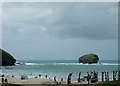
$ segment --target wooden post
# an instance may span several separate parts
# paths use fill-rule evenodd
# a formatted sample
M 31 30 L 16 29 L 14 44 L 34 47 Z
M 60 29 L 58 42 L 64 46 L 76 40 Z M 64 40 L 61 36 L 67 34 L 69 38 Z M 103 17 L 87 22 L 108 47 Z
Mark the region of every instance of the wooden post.
M 109 81 L 109 74 L 107 70 L 107 81 Z
M 117 78 L 117 71 L 115 71 L 115 81 Z
M 97 80 L 95 81 L 98 81 L 98 72 L 96 73 L 97 75 L 96 76 Z
M 71 84 L 71 79 L 72 73 L 69 73 L 67 81 L 67 84 Z
M 102 72 L 102 82 L 104 82 L 104 72 Z
M 113 81 L 117 80 L 116 79 L 117 71 L 113 71 Z
M 80 80 L 81 72 L 79 73 L 78 82 L 80 82 Z
M 45 76 L 46 80 L 48 76 L 46 74 Z
M 115 71 L 113 71 L 113 81 L 115 81 Z
M 118 80 L 120 80 L 120 71 L 118 71 Z
M 54 77 L 54 81 L 56 82 L 56 77 Z
M 90 83 L 90 81 L 91 77 L 88 71 L 87 73 L 87 80 L 89 85 Z
M 61 81 L 63 81 L 63 78 L 61 78 Z
M 105 72 L 105 81 L 107 81 L 106 72 L 105 70 L 104 74 Z

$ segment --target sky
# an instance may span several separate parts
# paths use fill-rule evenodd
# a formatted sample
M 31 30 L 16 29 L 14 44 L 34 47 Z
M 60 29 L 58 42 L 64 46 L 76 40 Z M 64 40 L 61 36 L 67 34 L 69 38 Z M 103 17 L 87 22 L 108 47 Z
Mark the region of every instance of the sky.
M 10 53 L 18 60 L 78 60 L 79 57 L 86 54 L 93 53 L 97 54 L 99 56 L 100 60 L 117 60 L 118 58 L 118 9 L 117 2 L 63 2 L 4 2 L 2 5 L 2 45 L 1 47 Z

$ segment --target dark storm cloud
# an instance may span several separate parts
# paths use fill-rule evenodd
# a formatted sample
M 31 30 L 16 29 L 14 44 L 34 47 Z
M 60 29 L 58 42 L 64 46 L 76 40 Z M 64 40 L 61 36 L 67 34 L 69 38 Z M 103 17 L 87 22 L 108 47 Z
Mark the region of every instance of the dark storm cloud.
M 56 37 L 65 39 L 66 38 L 77 38 L 94 39 L 98 39 L 96 40 L 103 39 L 113 39 L 117 38 L 117 3 L 89 3 L 85 2 L 87 3 L 4 3 L 3 6 L 3 27 L 6 31 L 5 32 L 18 33 L 23 35 L 23 33 L 25 33 L 24 35 L 28 36 L 35 33 L 36 34 L 47 33 L 51 35 Z
M 52 3 L 32 2 L 18 2 L 14 2 L 8 3 L 10 2 L 6 3 L 3 3 L 2 12 L 2 46 L 5 50 L 10 51 L 10 53 L 14 55 L 17 58 L 22 60 L 23 59 L 47 59 L 45 60 L 52 59 L 78 59 L 79 56 L 88 53 L 95 53 L 101 56 L 101 59 L 117 59 L 118 51 L 118 41 L 113 39 L 116 39 L 118 34 L 117 29 L 118 31 L 117 24 L 117 3 L 107 3 L 103 2 L 103 3 L 94 2 L 74 3 L 75 2 L 69 3 L 61 3 L 63 2 L 59 3 L 50 2 Z M 60 39 L 65 39 L 63 40 Z
M 117 4 L 105 3 L 83 3 L 81 4 L 77 4 L 72 7 L 73 8 L 67 9 L 62 9 L 61 14 L 59 17 L 58 21 L 54 21 L 56 22 L 49 28 L 51 28 L 53 29 L 52 34 L 61 38 L 69 38 L 73 37 L 91 39 L 112 39 L 117 38 L 117 8 Z

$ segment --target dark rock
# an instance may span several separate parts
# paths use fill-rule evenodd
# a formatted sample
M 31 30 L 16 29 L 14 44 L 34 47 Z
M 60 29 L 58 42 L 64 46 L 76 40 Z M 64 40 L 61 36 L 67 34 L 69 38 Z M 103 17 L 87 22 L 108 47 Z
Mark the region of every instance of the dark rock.
M 81 56 L 79 59 L 79 63 L 84 63 L 82 64 L 89 63 L 87 64 L 97 63 L 99 60 L 98 56 L 95 54 L 88 54 Z
M 16 59 L 10 54 L 2 49 L 0 49 L 0 66 L 10 66 L 15 65 Z

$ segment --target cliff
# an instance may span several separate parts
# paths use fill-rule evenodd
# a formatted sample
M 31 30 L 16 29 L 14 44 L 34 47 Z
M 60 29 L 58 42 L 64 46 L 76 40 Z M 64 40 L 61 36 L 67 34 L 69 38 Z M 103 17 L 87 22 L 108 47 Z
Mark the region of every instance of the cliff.
M 10 66 L 15 65 L 16 59 L 10 54 L 2 49 L 0 49 L 0 66 Z
M 84 63 L 82 64 L 88 63 L 89 64 L 93 63 L 97 63 L 99 60 L 98 56 L 95 54 L 88 54 L 81 56 L 79 59 L 79 63 Z

